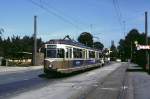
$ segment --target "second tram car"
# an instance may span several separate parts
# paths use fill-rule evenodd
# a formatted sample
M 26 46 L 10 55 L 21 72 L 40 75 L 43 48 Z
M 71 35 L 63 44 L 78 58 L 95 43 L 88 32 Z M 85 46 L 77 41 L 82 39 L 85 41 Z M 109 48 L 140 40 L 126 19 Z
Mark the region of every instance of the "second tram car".
M 44 62 L 44 71 L 46 74 L 49 73 L 71 73 L 77 71 L 83 70 L 94 67 L 99 67 L 103 65 L 102 58 L 102 52 L 99 50 L 84 46 L 83 44 L 70 40 L 64 40 L 60 39 L 62 40 L 51 40 L 44 45 L 44 49 L 45 49 L 44 53 L 45 57 Z

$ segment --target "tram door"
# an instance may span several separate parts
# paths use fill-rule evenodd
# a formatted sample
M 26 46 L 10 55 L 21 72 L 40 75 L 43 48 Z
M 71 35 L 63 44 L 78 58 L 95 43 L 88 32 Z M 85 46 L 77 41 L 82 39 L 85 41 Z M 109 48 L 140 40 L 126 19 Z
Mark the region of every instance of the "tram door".
M 67 49 L 66 56 L 67 66 L 69 69 L 72 65 L 72 49 L 73 48 L 69 47 Z

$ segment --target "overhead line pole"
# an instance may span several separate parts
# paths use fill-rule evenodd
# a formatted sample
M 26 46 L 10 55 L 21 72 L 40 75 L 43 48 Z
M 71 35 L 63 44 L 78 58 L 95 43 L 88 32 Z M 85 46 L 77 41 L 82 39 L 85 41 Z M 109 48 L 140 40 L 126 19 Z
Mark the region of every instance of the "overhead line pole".
M 124 32 L 124 41 L 126 39 L 125 37 L 126 37 L 126 24 L 125 21 L 123 21 L 123 29 L 124 31 L 123 32 Z M 123 47 L 123 54 L 122 54 L 123 56 L 122 56 L 123 61 L 125 59 L 125 47 Z M 130 57 L 130 62 L 131 62 L 131 57 Z M 132 53 L 132 50 L 131 50 L 131 53 Z M 130 55 L 131 56 L 131 55 Z
M 126 35 L 126 23 L 127 22 L 123 21 L 123 25 L 124 31 L 124 39 Z
M 37 58 L 36 60 L 37 52 L 37 16 L 34 16 L 34 32 L 33 36 L 34 44 L 33 48 L 33 52 L 32 56 L 33 54 L 32 58 L 33 57 L 32 61 L 32 65 L 35 66 L 37 62 L 36 63 Z
M 146 38 L 145 39 L 146 43 L 145 41 L 146 45 L 148 45 L 148 17 L 147 19 L 148 12 L 145 12 L 145 34 Z M 150 72 L 149 59 L 149 54 L 147 49 L 146 51 L 146 70 L 147 68 L 150 74 Z
M 132 56 L 133 52 L 132 46 L 133 48 L 132 44 L 132 40 L 131 42 L 131 46 L 130 44 L 131 50 L 130 48 L 131 52 L 130 57 L 132 63 L 133 54 Z

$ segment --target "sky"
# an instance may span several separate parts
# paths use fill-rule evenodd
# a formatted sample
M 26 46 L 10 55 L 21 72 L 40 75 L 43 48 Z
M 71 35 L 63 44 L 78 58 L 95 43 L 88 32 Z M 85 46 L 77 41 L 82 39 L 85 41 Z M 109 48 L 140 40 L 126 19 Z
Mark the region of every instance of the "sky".
M 4 32 L 2 36 L 4 38 L 10 36 L 10 37 L 14 35 L 17 36 L 17 35 L 22 37 L 26 35 L 31 36 L 33 35 L 33 18 L 36 14 L 37 18 L 37 36 L 43 40 L 43 41 L 47 41 L 51 39 L 60 39 L 64 37 L 69 34 L 72 39 L 77 40 L 78 36 L 83 32 L 89 32 L 94 36 L 94 40 L 99 41 L 103 43 L 105 47 L 110 47 L 111 45 L 111 41 L 114 40 L 116 45 L 117 45 L 120 39 L 124 38 L 124 37 L 131 29 L 135 28 L 139 30 L 139 32 L 144 32 L 144 12 L 146 11 L 150 12 L 150 0 L 0 0 L 0 28 L 4 28 Z M 147 27 L 150 28 L 150 25 Z M 150 14 L 148 14 L 149 18 Z M 148 23 L 150 22 L 148 19 Z

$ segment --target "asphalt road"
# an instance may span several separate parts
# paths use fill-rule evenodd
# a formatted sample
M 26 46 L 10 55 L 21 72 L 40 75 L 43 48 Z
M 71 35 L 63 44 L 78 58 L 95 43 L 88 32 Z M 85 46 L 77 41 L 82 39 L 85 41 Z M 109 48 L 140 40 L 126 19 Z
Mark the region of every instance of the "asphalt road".
M 24 92 L 31 90 L 35 90 L 53 82 L 54 79 L 53 78 L 49 79 L 45 77 L 41 76 L 43 75 L 43 70 L 41 69 L 36 70 L 22 71 L 10 73 L 8 72 L 9 73 L 0 74 L 0 99 L 7 99 L 17 95 Z M 57 80 L 56 78 L 55 80 Z
M 39 70 L 25 70 L 13 72 L 9 72 L 9 71 L 4 73 L 0 73 L 0 85 L 3 84 L 5 84 L 19 81 L 23 81 L 33 78 L 40 78 L 37 76 L 43 73 L 43 70 L 41 69 L 37 69 Z
M 99 85 L 85 96 L 84 99 L 126 99 L 125 96 L 126 96 L 125 92 L 127 87 L 126 84 L 127 77 L 126 70 L 128 66 L 126 65 L 128 64 L 122 64 L 123 66 L 119 68 L 106 77 L 102 83 L 99 83 Z
M 121 65 L 124 63 L 117 63 L 115 64 L 111 64 L 105 67 L 93 70 L 83 73 L 69 77 L 59 78 L 47 78 L 39 76 L 39 75 L 43 74 L 43 73 L 42 69 L 36 70 L 25 71 L 14 73 L 4 74 L 0 74 L 0 99 L 12 99 L 10 98 L 17 99 L 26 99 L 28 98 L 37 99 L 40 97 L 42 97 L 42 99 L 60 99 L 58 98 L 65 99 L 69 98 L 72 99 L 100 99 L 98 98 L 93 97 L 98 94 L 100 94 L 96 92 L 101 92 L 102 88 L 101 87 L 99 91 L 99 83 L 100 85 L 102 81 L 103 83 L 104 78 L 108 78 L 107 83 L 103 84 L 104 85 L 113 85 L 113 82 L 110 82 L 114 80 L 119 83 L 116 88 L 120 88 L 120 83 L 119 79 L 123 78 L 122 77 L 121 75 L 118 80 L 118 82 L 115 77 L 121 74 L 118 74 L 123 72 L 126 67 L 125 66 L 121 67 Z M 109 75 L 117 69 L 117 71 L 119 67 L 120 68 L 118 73 L 114 76 L 110 77 L 106 77 Z M 85 96 L 85 91 L 86 89 L 91 91 L 92 89 L 94 93 L 86 94 Z M 108 96 L 109 91 L 108 93 L 104 92 L 102 96 Z M 80 97 L 78 93 L 82 93 L 80 95 Z M 104 88 L 102 89 L 106 89 L 108 88 Z M 113 94 L 117 94 L 119 93 L 115 93 Z M 105 98 L 105 99 L 109 99 L 109 98 Z M 112 93 L 111 90 L 110 93 Z M 110 99 L 114 99 L 112 98 L 110 98 Z M 94 91 L 93 88 L 95 89 Z M 45 92 L 42 91 L 44 90 Z

